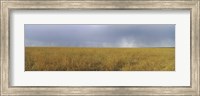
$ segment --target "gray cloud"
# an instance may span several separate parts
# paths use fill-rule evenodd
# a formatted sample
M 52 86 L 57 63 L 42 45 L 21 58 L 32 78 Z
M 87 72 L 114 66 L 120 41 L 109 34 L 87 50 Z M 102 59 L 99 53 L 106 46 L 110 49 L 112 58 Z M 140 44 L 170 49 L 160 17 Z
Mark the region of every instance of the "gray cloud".
M 94 25 L 86 24 L 26 24 L 24 25 L 25 37 L 25 46 L 54 46 L 81 47 L 174 47 L 175 45 L 175 24 L 92 24 Z

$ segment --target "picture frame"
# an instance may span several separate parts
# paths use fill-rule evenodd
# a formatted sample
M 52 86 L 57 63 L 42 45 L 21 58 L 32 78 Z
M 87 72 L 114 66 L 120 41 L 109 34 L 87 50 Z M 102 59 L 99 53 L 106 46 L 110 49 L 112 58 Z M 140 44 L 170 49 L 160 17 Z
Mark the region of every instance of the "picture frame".
M 1 67 L 0 71 L 1 79 L 0 85 L 1 91 L 0 91 L 2 96 L 13 95 L 171 95 L 187 95 L 196 96 L 200 95 L 200 76 L 199 72 L 200 68 L 199 61 L 199 19 L 199 0 L 172 0 L 174 1 L 168 0 L 125 0 L 121 1 L 117 0 L 85 0 L 81 1 L 77 0 L 47 0 L 43 1 L 33 0 L 1 0 L 1 63 L 0 67 Z M 87 9 L 93 10 L 97 10 L 101 9 L 108 10 L 117 10 L 115 9 L 124 10 L 145 10 L 176 10 L 174 9 L 183 10 L 185 9 L 190 10 L 190 14 L 191 18 L 190 19 L 191 25 L 190 29 L 191 37 L 191 43 L 190 47 L 191 57 L 191 69 L 190 86 L 10 86 L 11 79 L 10 78 L 10 62 L 12 62 L 10 58 L 10 47 L 11 49 L 10 42 L 10 15 L 12 10 L 89 10 Z

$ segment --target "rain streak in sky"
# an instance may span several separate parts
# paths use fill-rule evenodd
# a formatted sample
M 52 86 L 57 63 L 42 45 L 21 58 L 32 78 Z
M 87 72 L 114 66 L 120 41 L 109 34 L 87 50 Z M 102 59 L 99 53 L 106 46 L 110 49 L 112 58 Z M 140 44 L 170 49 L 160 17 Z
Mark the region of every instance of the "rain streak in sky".
M 149 47 L 175 47 L 175 24 L 26 24 L 24 25 L 25 41 L 25 46 L 28 47 L 110 47 L 119 48 L 123 47 L 128 48 Z

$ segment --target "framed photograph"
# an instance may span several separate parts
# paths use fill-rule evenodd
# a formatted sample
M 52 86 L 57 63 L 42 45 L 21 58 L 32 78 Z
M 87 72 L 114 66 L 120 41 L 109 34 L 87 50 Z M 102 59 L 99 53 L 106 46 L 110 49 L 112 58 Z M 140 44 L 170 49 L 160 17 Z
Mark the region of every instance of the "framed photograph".
M 11 1 L 1 0 L 1 63 L 0 67 L 1 83 L 1 95 L 77 95 L 187 95 L 196 96 L 200 95 L 200 85 L 199 72 L 200 68 L 199 61 L 199 43 L 199 0 L 176 0 L 172 1 L 164 0 L 125 0 L 121 1 L 115 0 L 86 0 L 82 1 L 76 0 L 47 0 L 43 1 L 33 0 L 15 0 Z

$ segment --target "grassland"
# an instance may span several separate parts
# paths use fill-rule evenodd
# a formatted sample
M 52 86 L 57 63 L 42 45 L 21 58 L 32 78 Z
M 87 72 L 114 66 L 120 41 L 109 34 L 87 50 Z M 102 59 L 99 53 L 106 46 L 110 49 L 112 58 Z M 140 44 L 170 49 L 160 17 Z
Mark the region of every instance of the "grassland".
M 175 48 L 77 48 L 57 47 L 26 47 L 25 50 L 25 70 L 28 71 L 174 71 L 175 69 Z

